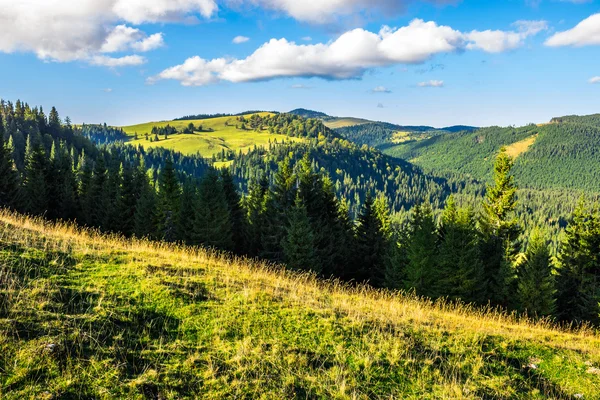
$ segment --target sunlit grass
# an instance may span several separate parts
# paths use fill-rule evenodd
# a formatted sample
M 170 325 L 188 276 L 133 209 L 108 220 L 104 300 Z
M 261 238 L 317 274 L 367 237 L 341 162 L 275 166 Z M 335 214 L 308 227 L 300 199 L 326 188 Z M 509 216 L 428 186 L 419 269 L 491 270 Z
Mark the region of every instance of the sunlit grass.
M 585 399 L 599 398 L 600 378 L 593 368 L 600 367 L 600 336 L 588 327 L 576 329 L 559 328 L 548 321 L 533 321 L 493 309 L 479 310 L 463 304 L 427 301 L 411 295 L 348 286 L 336 281 L 321 281 L 308 274 L 291 273 L 282 268 L 207 250 L 103 235 L 67 224 L 54 224 L 1 210 L 0 214 L 0 398 L 29 398 L 91 397 L 105 398 L 349 398 L 568 398 L 581 393 Z

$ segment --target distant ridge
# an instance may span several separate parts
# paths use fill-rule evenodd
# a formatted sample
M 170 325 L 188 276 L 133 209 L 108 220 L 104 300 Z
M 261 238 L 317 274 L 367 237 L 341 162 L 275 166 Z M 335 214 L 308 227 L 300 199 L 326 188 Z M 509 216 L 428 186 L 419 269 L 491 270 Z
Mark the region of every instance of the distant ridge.
M 276 111 L 252 110 L 242 112 L 233 114 L 229 113 L 204 114 L 189 115 L 173 119 L 173 121 L 192 120 L 198 120 L 215 118 L 228 117 L 237 116 L 267 112 L 274 114 L 280 114 Z
M 289 111 L 289 114 L 292 114 L 297 115 L 304 118 L 313 118 L 322 119 L 324 120 L 333 118 L 335 117 L 329 116 L 329 115 L 322 112 L 307 109 L 303 108 L 299 108 Z

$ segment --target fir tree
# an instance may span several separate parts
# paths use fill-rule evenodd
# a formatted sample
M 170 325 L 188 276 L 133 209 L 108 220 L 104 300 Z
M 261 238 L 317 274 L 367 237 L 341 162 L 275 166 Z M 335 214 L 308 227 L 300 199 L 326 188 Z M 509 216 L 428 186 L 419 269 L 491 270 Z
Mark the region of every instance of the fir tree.
M 565 231 L 565 237 L 561 244 L 558 257 L 559 263 L 557 282 L 557 310 L 559 319 L 565 321 L 573 321 L 580 323 L 585 321 L 598 322 L 600 313 L 600 222 L 597 210 L 592 211 L 587 210 L 583 198 L 574 211 L 573 216 Z
M 481 290 L 483 279 L 483 265 L 481 259 L 479 237 L 476 227 L 475 214 L 469 209 L 458 209 L 452 196 L 450 196 L 443 214 L 439 234 L 438 273 L 435 296 L 440 297 L 447 297 L 454 300 L 460 299 L 466 302 L 484 302 Z
M 190 179 L 184 181 L 182 193 L 180 197 L 180 202 L 177 226 L 178 239 L 184 243 L 191 244 L 193 240 L 194 224 L 195 214 L 197 207 L 197 194 L 196 187 Z
M 308 270 L 321 274 L 321 270 L 315 250 L 315 243 L 314 236 L 309 218 L 306 209 L 301 198 L 297 196 L 293 207 L 290 212 L 287 234 L 283 241 L 283 248 L 285 257 L 285 261 L 288 267 L 295 270 Z
M 48 208 L 48 191 L 46 179 L 47 173 L 47 157 L 45 151 L 41 145 L 32 146 L 28 138 L 28 143 L 25 158 L 26 162 L 24 178 L 24 194 L 26 201 L 25 210 L 31 214 L 40 215 L 44 214 Z
M 104 155 L 101 154 L 96 161 L 90 183 L 89 193 L 86 200 L 88 203 L 85 208 L 91 211 L 88 217 L 89 225 L 105 229 L 107 210 L 110 206 L 110 202 L 108 190 L 108 173 L 106 168 L 106 164 L 104 159 Z
M 141 182 L 141 186 L 139 189 L 141 194 L 137 202 L 134 217 L 134 232 L 136 237 L 141 238 L 155 239 L 157 231 L 157 203 L 155 191 L 146 178 Z
M 245 247 L 248 255 L 254 257 L 258 256 L 262 252 L 261 233 L 263 229 L 263 225 L 265 198 L 268 191 L 268 182 L 266 176 L 263 175 L 260 181 L 252 181 L 249 183 L 248 194 L 243 201 L 246 212 L 245 237 Z
M 231 250 L 233 246 L 232 226 L 226 199 L 222 184 L 219 179 L 218 173 L 211 168 L 205 175 L 200 184 L 199 189 L 198 205 L 195 217 L 193 237 L 194 244 L 198 244 L 224 250 Z
M 158 201 L 158 205 L 159 237 L 166 241 L 173 241 L 177 239 L 176 227 L 178 219 L 181 190 L 180 185 L 175 172 L 172 159 L 170 157 L 165 161 L 165 165 L 159 176 Z
M 2 119 L 2 115 L 0 112 L 0 177 L 2 177 L 0 180 L 0 206 L 14 207 L 18 205 L 19 199 L 19 177 L 14 165 L 12 150 L 9 145 L 4 142 L 4 124 Z
M 355 249 L 355 265 L 352 278 L 359 282 L 368 281 L 375 286 L 382 286 L 385 267 L 386 240 L 381 221 L 376 211 L 373 199 L 368 193 L 357 221 Z
M 513 159 L 507 155 L 506 149 L 502 148 L 496 159 L 494 169 L 494 185 L 488 186 L 483 206 L 484 212 L 482 223 L 485 239 L 483 249 L 485 270 L 484 274 L 485 284 L 485 291 L 492 303 L 505 306 L 515 306 L 513 301 L 516 297 L 515 274 L 514 264 L 519 245 L 518 240 L 520 229 L 514 212 L 516 205 L 515 197 L 517 189 L 514 183 L 514 177 L 510 173 L 513 166 Z
M 410 226 L 410 233 L 409 244 L 407 250 L 407 263 L 405 271 L 405 289 L 410 290 L 414 289 L 418 295 L 433 297 L 437 294 L 435 289 L 436 281 L 439 275 L 437 268 L 437 251 L 436 247 L 437 243 L 436 227 L 430 205 L 418 205 L 413 208 Z
M 555 309 L 555 289 L 550 252 L 545 239 L 538 230 L 534 230 L 531 236 L 525 255 L 525 261 L 518 269 L 518 296 L 520 309 L 529 315 L 539 317 L 553 316 Z
M 224 192 L 228 207 L 232 228 L 232 236 L 234 244 L 233 250 L 239 254 L 244 254 L 244 233 L 245 229 L 244 222 L 245 222 L 244 213 L 241 202 L 241 199 L 236 189 L 233 178 L 228 169 L 223 169 L 221 172 L 221 179 Z

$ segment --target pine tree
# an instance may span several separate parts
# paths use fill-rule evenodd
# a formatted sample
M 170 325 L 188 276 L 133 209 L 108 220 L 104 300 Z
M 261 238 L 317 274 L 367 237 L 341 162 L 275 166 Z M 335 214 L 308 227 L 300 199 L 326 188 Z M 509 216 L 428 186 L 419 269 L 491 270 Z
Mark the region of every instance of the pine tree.
M 474 213 L 469 209 L 458 209 L 452 196 L 450 196 L 443 214 L 439 234 L 438 273 L 437 283 L 435 287 L 437 297 L 447 297 L 454 300 L 460 299 L 466 302 L 483 302 L 484 298 L 481 292 L 481 287 L 483 280 L 483 265 L 481 259 L 479 237 Z
M 89 193 L 86 199 L 88 203 L 85 208 L 90 210 L 89 223 L 92 226 L 105 229 L 107 210 L 110 206 L 110 202 L 108 190 L 108 173 L 105 162 L 104 155 L 100 154 L 95 163 L 93 172 L 90 184 Z
M 283 241 L 283 248 L 285 257 L 285 261 L 288 267 L 295 270 L 308 270 L 320 274 L 321 270 L 317 256 L 314 236 L 309 218 L 305 207 L 301 198 L 297 196 L 293 207 L 290 212 L 287 234 Z
M 211 168 L 205 175 L 202 180 L 199 187 L 199 193 L 198 204 L 194 224 L 193 243 L 224 250 L 231 250 L 233 246 L 232 231 L 232 227 L 227 202 L 222 184 L 219 179 L 218 173 Z
M 436 281 L 439 275 L 437 268 L 437 240 L 436 227 L 430 204 L 422 205 L 417 204 L 413 209 L 410 230 L 409 244 L 407 250 L 407 263 L 405 271 L 405 289 L 410 290 L 414 289 L 418 295 L 433 297 L 437 294 L 435 290 Z
M 263 230 L 263 225 L 265 198 L 268 191 L 268 183 L 267 178 L 263 175 L 260 181 L 252 181 L 249 183 L 248 194 L 243 200 L 244 207 L 246 212 L 245 235 L 245 248 L 248 255 L 252 257 L 257 257 L 262 251 L 261 233 Z
M 368 193 L 357 220 L 356 237 L 354 257 L 355 266 L 353 269 L 352 278 L 359 282 L 368 281 L 375 286 L 382 286 L 385 267 L 386 241 L 382 227 L 382 223 L 376 211 L 373 199 Z
M 555 289 L 552 264 L 549 249 L 545 239 L 538 230 L 534 230 L 531 236 L 525 255 L 525 261 L 518 269 L 518 292 L 519 306 L 520 310 L 527 313 L 528 315 L 540 317 L 553 316 L 555 309 Z
M 59 115 L 55 107 L 52 107 L 51 111 L 48 118 L 48 127 L 50 131 L 50 134 L 55 138 L 56 138 L 60 137 L 61 129 L 61 123 Z
M 158 205 L 159 237 L 166 241 L 173 241 L 177 239 L 176 225 L 178 220 L 181 190 L 180 185 L 175 172 L 172 159 L 170 157 L 165 161 L 165 165 L 159 176 Z
M 14 165 L 12 150 L 9 145 L 6 144 L 4 140 L 5 131 L 1 112 L 0 115 L 0 177 L 2 177 L 0 180 L 0 206 L 10 207 L 14 207 L 18 206 L 19 200 L 19 177 Z
M 485 292 L 493 304 L 502 305 L 506 307 L 513 306 L 516 293 L 514 262 L 519 248 L 518 237 L 520 233 L 520 228 L 514 212 L 516 205 L 515 197 L 517 189 L 514 183 L 514 178 L 510 172 L 514 163 L 511 157 L 507 155 L 506 149 L 502 148 L 496 159 L 494 170 L 494 186 L 488 186 L 483 206 L 484 212 L 482 224 L 485 240 L 483 247 L 485 273 Z
M 92 204 L 90 200 L 91 192 L 91 186 L 93 171 L 93 163 L 91 158 L 83 150 L 78 163 L 78 185 L 80 220 L 84 223 L 91 226 L 92 224 Z
M 26 201 L 25 210 L 29 213 L 37 215 L 43 215 L 48 209 L 48 191 L 46 179 L 47 173 L 47 160 L 45 151 L 41 145 L 32 146 L 28 137 L 28 143 L 25 158 L 26 162 L 24 184 L 24 194 Z
M 59 179 L 57 179 L 58 188 L 57 193 L 58 197 L 57 210 L 58 217 L 68 220 L 75 219 L 79 213 L 78 208 L 79 200 L 77 194 L 77 181 L 73 167 L 73 160 L 70 153 L 64 144 L 62 142 L 59 147 L 60 156 L 59 159 L 59 163 L 55 170 L 59 171 Z
M 134 175 L 134 171 L 130 163 L 125 163 L 122 169 L 122 182 L 121 195 L 118 200 L 117 206 L 119 218 L 119 231 L 127 236 L 133 235 L 134 231 L 135 221 L 134 219 L 138 195 Z
M 180 197 L 180 202 L 177 227 L 178 239 L 179 240 L 186 244 L 192 244 L 193 238 L 195 213 L 198 205 L 196 185 L 189 179 L 184 182 L 182 193 Z
M 578 323 L 586 321 L 598 323 L 600 314 L 600 220 L 597 210 L 591 211 L 586 208 L 584 200 L 581 198 L 565 231 L 565 236 L 561 244 L 558 257 L 559 265 L 557 280 L 557 305 L 558 318 L 563 321 L 574 321 Z
M 238 254 L 244 254 L 244 233 L 245 229 L 244 222 L 245 222 L 244 213 L 241 202 L 241 199 L 236 189 L 233 178 L 228 169 L 221 169 L 221 179 L 224 192 L 228 207 L 232 228 L 232 236 L 234 244 L 233 250 Z
M 141 186 L 139 189 L 141 193 L 136 205 L 134 217 L 134 233 L 137 238 L 144 238 L 155 239 L 157 232 L 157 206 L 156 193 L 146 177 L 144 180 L 140 180 Z

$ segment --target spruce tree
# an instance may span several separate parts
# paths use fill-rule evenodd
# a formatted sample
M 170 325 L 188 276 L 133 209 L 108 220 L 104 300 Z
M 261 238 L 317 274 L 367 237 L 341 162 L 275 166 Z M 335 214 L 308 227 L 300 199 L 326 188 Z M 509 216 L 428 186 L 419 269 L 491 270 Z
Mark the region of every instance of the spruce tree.
M 108 172 L 106 168 L 106 163 L 103 154 L 100 154 L 95 163 L 92 176 L 90 183 L 89 193 L 86 199 L 87 203 L 85 209 L 89 210 L 90 214 L 88 217 L 89 224 L 94 227 L 105 229 L 107 210 L 110 206 L 110 202 L 108 190 Z
M 530 316 L 542 317 L 553 316 L 555 309 L 555 287 L 553 273 L 552 263 L 549 249 L 545 239 L 538 230 L 534 230 L 529 241 L 523 264 L 518 267 L 518 291 L 519 307 L 522 312 L 526 312 Z
M 29 213 L 37 215 L 42 215 L 48 210 L 48 190 L 46 178 L 47 176 L 47 158 L 46 153 L 41 145 L 32 146 L 28 137 L 28 143 L 25 158 L 26 162 L 24 178 L 24 196 L 26 201 L 25 210 Z
M 506 153 L 506 149 L 502 148 L 496 159 L 494 167 L 494 185 L 488 185 L 483 205 L 484 213 L 482 220 L 482 225 L 484 236 L 483 250 L 485 271 L 484 270 L 485 292 L 490 301 L 494 304 L 508 307 L 515 306 L 516 292 L 515 278 L 516 274 L 514 264 L 519 246 L 518 239 L 520 232 L 519 224 L 514 212 L 516 205 L 515 197 L 517 189 L 514 183 L 514 177 L 511 173 L 513 162 L 512 158 Z
M 355 266 L 353 269 L 352 278 L 359 282 L 368 281 L 374 286 L 381 286 L 383 282 L 385 268 L 386 240 L 381 221 L 376 211 L 373 199 L 368 193 L 357 220 L 355 250 L 354 255 Z
M 157 239 L 157 202 L 155 189 L 150 184 L 147 178 L 138 182 L 141 183 L 140 189 L 140 196 L 136 204 L 134 219 L 134 233 L 136 237 L 141 238 Z
M 248 189 L 248 194 L 243 200 L 244 207 L 246 212 L 245 235 L 245 248 L 248 255 L 252 257 L 257 257 L 262 251 L 262 246 L 261 233 L 263 229 L 264 210 L 265 200 L 268 190 L 268 183 L 267 178 L 263 175 L 259 181 L 250 181 Z
M 597 210 L 588 210 L 583 199 L 581 198 L 566 229 L 564 238 L 560 246 L 560 251 L 558 256 L 559 266 L 557 280 L 557 308 L 558 318 L 563 321 L 573 321 L 579 323 L 588 321 L 598 324 L 600 313 L 600 220 Z
M 228 169 L 221 169 L 221 180 L 230 215 L 232 228 L 232 236 L 234 244 L 233 250 L 238 254 L 242 254 L 245 252 L 244 247 L 244 233 L 245 229 L 244 222 L 245 222 L 241 199 L 236 189 L 232 175 Z
M 469 209 L 458 209 L 453 196 L 450 196 L 442 216 L 441 225 L 439 229 L 438 272 L 437 284 L 435 286 L 437 297 L 447 297 L 454 300 L 460 299 L 466 302 L 483 302 L 484 300 L 481 290 L 483 279 L 483 265 L 481 259 L 479 237 L 474 213 Z
M 196 212 L 194 224 L 193 239 L 194 244 L 225 250 L 231 250 L 233 247 L 232 225 L 227 202 L 222 184 L 219 179 L 219 175 L 214 169 L 210 169 L 203 178 L 199 186 L 198 205 Z
M 119 228 L 120 232 L 127 236 L 133 235 L 134 231 L 135 221 L 134 219 L 138 195 L 135 182 L 134 171 L 130 163 L 124 163 L 122 170 L 122 182 L 121 195 L 118 200 L 117 206 L 119 218 Z
M 409 244 L 407 250 L 407 263 L 405 271 L 405 280 L 404 285 L 407 290 L 414 290 L 419 295 L 433 297 L 437 294 L 435 288 L 436 282 L 439 275 L 437 268 L 437 240 L 436 227 L 431 207 L 429 204 L 423 205 L 417 204 L 412 211 L 412 216 L 410 224 L 410 231 Z
M 0 196 L 0 206 L 9 207 L 14 207 L 18 206 L 19 198 L 19 176 L 14 166 L 14 162 L 11 148 L 5 143 L 4 136 L 4 124 L 2 119 L 2 115 L 0 112 Z
M 172 159 L 170 157 L 165 160 L 165 165 L 159 176 L 158 197 L 158 205 L 159 237 L 166 241 L 172 241 L 176 240 L 178 236 L 176 231 L 179 214 L 179 210 L 181 190 L 179 182 L 177 178 Z
M 283 241 L 283 247 L 286 265 L 290 268 L 296 270 L 307 270 L 312 271 L 318 274 L 322 271 L 316 253 L 315 239 L 307 212 L 301 198 L 297 196 L 293 207 L 290 212 L 287 234 Z
M 197 193 L 196 186 L 192 180 L 189 179 L 184 182 L 180 198 L 180 202 L 177 226 L 178 240 L 179 240 L 186 244 L 192 244 L 193 240 L 194 225 L 195 215 L 197 207 Z

